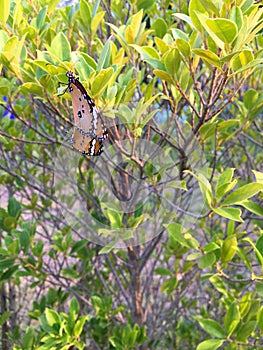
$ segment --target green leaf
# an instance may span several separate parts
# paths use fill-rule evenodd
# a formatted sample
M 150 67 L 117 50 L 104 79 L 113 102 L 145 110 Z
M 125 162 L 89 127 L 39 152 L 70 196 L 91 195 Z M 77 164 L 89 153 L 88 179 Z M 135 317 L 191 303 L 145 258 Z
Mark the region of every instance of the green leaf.
M 112 76 L 114 72 L 113 68 L 111 67 L 109 67 L 109 68 L 101 70 L 94 80 L 92 86 L 91 91 L 94 98 L 101 96 L 103 92 L 106 88 L 108 83 Z
M 213 252 L 209 252 L 201 257 L 198 262 L 198 267 L 202 269 L 210 267 L 216 262 L 216 256 Z
M 258 281 L 256 284 L 256 291 L 261 298 L 263 297 L 263 282 Z
M 10 10 L 10 0 L 0 0 L 0 20 L 5 26 L 5 22 L 6 23 L 9 16 Z
M 173 277 L 169 278 L 162 283 L 161 287 L 161 291 L 162 293 L 166 293 L 170 294 L 174 293 L 177 283 L 177 281 L 176 277 Z
M 157 37 L 154 38 L 154 39 L 158 50 L 163 54 L 170 50 L 170 48 L 168 44 L 163 40 Z
M 34 331 L 32 328 L 27 328 L 26 333 L 23 338 L 22 343 L 22 348 L 26 350 L 30 350 L 33 349 L 33 345 L 35 340 Z
M 158 59 L 150 58 L 146 58 L 145 61 L 150 64 L 153 68 L 157 70 L 161 70 L 165 71 L 166 69 L 165 70 L 165 65 Z
M 209 280 L 216 289 L 217 290 L 221 293 L 226 296 L 228 295 L 228 291 L 221 277 L 217 275 L 213 275 L 213 276 L 209 278 Z
M 198 55 L 200 57 L 205 61 L 208 63 L 221 69 L 221 65 L 220 60 L 218 56 L 212 52 L 208 50 L 200 49 L 193 49 L 194 54 Z
M 197 320 L 202 328 L 209 334 L 214 337 L 219 338 L 225 338 L 226 335 L 224 330 L 219 323 L 211 319 L 206 319 L 199 317 L 198 316 Z
M 70 45 L 64 33 L 61 32 L 56 35 L 51 44 L 51 52 L 62 61 L 65 61 L 70 62 L 70 56 L 71 50 Z
M 21 204 L 13 197 L 12 196 L 9 200 L 8 207 L 8 214 L 13 217 L 17 219 L 18 219 L 19 215 L 20 217 L 21 211 Z
M 157 268 L 156 267 L 155 272 L 157 275 L 166 276 L 174 274 L 172 273 L 173 272 L 168 269 L 160 267 L 161 268 Z
M 212 188 L 210 183 L 205 176 L 201 173 L 200 173 L 197 175 L 196 176 L 193 172 L 186 170 L 185 172 L 190 174 L 197 179 L 200 187 L 200 189 L 208 207 L 211 208 L 212 204 Z
M 81 18 L 83 22 L 87 28 L 88 32 L 92 31 L 91 30 L 90 23 L 91 25 L 91 13 L 90 4 L 85 0 L 80 0 L 80 12 Z
M 93 34 L 93 36 L 96 32 L 99 25 L 102 21 L 105 15 L 105 11 L 100 11 L 102 12 L 98 12 L 92 19 L 91 24 L 91 30 Z M 86 23 L 86 20 L 85 21 Z
M 105 215 L 107 216 L 111 223 L 111 227 L 115 228 L 119 228 L 123 227 L 122 220 L 122 213 L 117 210 L 114 208 L 107 207 L 105 211 Z
M 164 38 L 163 37 L 167 32 L 167 25 L 163 18 L 159 17 L 161 18 L 157 18 L 155 22 L 153 23 L 152 27 L 155 31 L 155 35 L 160 38 Z
M 262 206 L 252 201 L 248 200 L 247 201 L 243 201 L 243 202 L 237 204 L 245 208 L 251 212 L 255 214 L 263 217 L 263 210 Z
M 206 340 L 201 343 L 197 346 L 197 350 L 214 350 L 218 349 L 222 344 L 223 346 L 224 340 L 214 339 L 209 339 L 211 340 Z
M 29 83 L 24 83 L 20 88 L 22 92 L 31 93 L 39 96 L 43 96 L 43 88 L 41 86 L 37 84 L 32 82 L 27 82 Z
M 91 297 L 91 301 L 93 306 L 95 310 L 102 309 L 104 306 L 103 300 L 100 296 L 94 295 Z
M 167 228 L 168 232 L 168 235 L 169 239 L 173 245 L 173 242 L 177 242 L 182 245 L 189 248 L 192 246 L 188 243 L 190 242 L 184 238 L 182 234 L 182 227 L 180 224 L 176 223 L 171 223 L 168 225 L 163 225 Z
M 141 25 L 143 17 L 143 11 L 141 10 L 135 14 L 131 17 L 130 25 L 132 30 L 132 37 L 133 35 L 135 42 L 137 38 L 139 33 L 140 33 Z
M 97 71 L 100 72 L 104 67 L 105 69 L 109 67 L 110 60 L 111 56 L 111 38 L 109 38 L 106 42 L 104 46 L 98 61 L 97 67 Z
M 155 76 L 164 81 L 166 81 L 171 84 L 175 83 L 174 82 L 171 76 L 171 75 L 166 72 L 162 70 L 155 70 L 157 69 L 153 70 L 153 72 L 155 75 Z
M 138 0 L 137 2 L 137 6 L 138 10 L 144 9 L 142 10 L 147 10 L 157 1 L 153 0 Z
M 261 254 L 258 250 L 256 246 L 253 241 L 249 238 L 245 238 L 242 240 L 247 242 L 254 248 L 256 256 L 261 266 L 263 266 L 263 258 Z
M 189 13 L 191 21 L 195 27 L 199 32 L 202 32 L 202 28 L 203 29 L 199 19 L 199 13 L 204 14 L 208 14 L 207 9 L 204 7 L 200 1 L 201 0 L 190 0 L 189 7 Z
M 15 266 L 12 266 L 5 271 L 1 276 L 0 280 L 2 281 L 6 281 L 10 279 L 19 268 L 19 266 L 17 265 L 13 265 Z
M 129 349 L 132 348 L 136 340 L 137 331 L 136 330 L 134 331 L 132 330 L 130 325 L 127 325 L 124 329 L 122 333 L 122 343 L 124 347 L 125 348 Z
M 259 192 L 263 190 L 263 184 L 257 183 L 249 183 L 239 188 L 231 193 L 221 204 L 223 206 L 227 205 L 238 204 L 238 203 L 246 200 L 251 197 L 255 195 Z
M 236 178 L 234 181 L 228 183 L 222 184 L 224 185 L 218 186 L 216 188 L 216 197 L 217 201 L 218 201 L 229 192 L 236 186 L 237 182 Z
M 188 43 L 189 39 L 187 34 L 186 34 L 181 30 L 176 28 L 172 28 L 171 30 L 174 38 L 175 40 L 179 39 L 183 39 L 184 41 Z
M 4 30 L 0 30 L 0 52 L 2 52 L 4 48 L 5 44 L 9 38 L 7 34 Z
M 228 337 L 230 337 L 236 328 L 239 323 L 241 318 L 238 305 L 235 300 L 234 303 L 233 301 L 228 309 L 224 319 L 225 328 L 226 328 L 228 335 Z
M 100 255 L 105 254 L 107 254 L 111 252 L 114 248 L 117 242 L 113 240 L 110 244 L 106 245 L 100 250 L 98 254 Z M 112 234 L 112 231 L 111 232 Z
M 257 319 L 258 327 L 262 332 L 263 328 L 263 306 L 261 306 L 257 313 Z
M 70 317 L 74 320 L 76 320 L 78 316 L 79 312 L 79 304 L 76 298 L 77 297 L 73 297 L 70 303 Z
M 187 59 L 190 59 L 191 53 L 191 49 L 189 43 L 185 40 L 181 38 L 180 38 L 176 40 L 176 45 L 181 54 Z
M 251 307 L 252 297 L 252 293 L 247 293 L 245 294 L 244 294 L 241 300 L 240 305 L 239 304 L 240 310 L 241 318 L 243 318 L 247 317 L 249 311 Z
M 180 58 L 179 50 L 176 48 L 174 48 L 169 51 L 165 57 L 164 63 L 167 70 L 172 76 L 176 76 L 175 75 L 179 69 L 181 61 L 181 56 Z
M 251 62 L 252 64 L 254 60 L 254 56 L 251 50 L 243 50 L 233 59 L 231 67 L 232 67 L 234 72 L 240 71 L 243 67 L 247 67 Z
M 36 26 L 39 32 L 41 30 L 43 25 L 44 25 L 47 12 L 47 6 L 46 6 L 42 8 L 39 12 L 36 18 Z
M 263 59 L 259 58 L 260 59 L 255 59 L 249 63 L 247 65 L 243 66 L 237 70 L 230 76 L 229 77 L 239 74 L 246 71 L 251 71 L 255 69 L 255 68 L 259 68 L 260 69 L 263 62 Z
M 237 241 L 236 236 L 232 236 L 228 237 L 224 240 L 221 252 L 221 259 L 223 263 L 226 263 L 232 260 L 236 252 L 237 248 Z
M 231 182 L 233 177 L 235 168 L 229 168 L 227 169 L 221 173 L 218 179 L 216 189 L 216 193 L 218 192 L 217 188 L 219 188 L 227 183 L 227 184 Z
M 179 19 L 184 21 L 192 28 L 194 28 L 193 22 L 192 22 L 190 17 L 187 15 L 183 13 L 176 13 L 172 14 L 177 18 L 179 18 Z
M 89 68 L 92 71 L 99 70 L 97 71 L 101 70 L 97 68 L 97 64 L 93 58 L 87 54 L 82 52 L 77 52 L 78 56 L 79 59 L 80 57 L 84 59 L 86 63 L 86 64 Z M 101 58 L 101 54 L 98 61 L 99 62 Z
M 240 327 L 236 336 L 236 339 L 239 341 L 246 342 L 248 339 L 248 337 L 252 336 L 253 333 L 256 327 L 257 323 L 256 321 L 248 321 L 250 322 L 246 322 L 242 327 Z
M 61 320 L 59 314 L 54 310 L 46 308 L 45 310 L 45 314 L 48 325 L 52 327 L 55 324 L 59 324 L 59 325 L 61 324 Z
M 2 313 L 0 317 L 0 326 L 3 326 L 4 322 L 5 324 L 6 322 L 9 318 L 11 314 L 11 313 L 10 311 L 6 311 Z
M 23 230 L 22 230 L 19 235 L 20 244 L 23 249 L 24 253 L 26 254 L 28 251 L 30 244 L 30 237 L 27 231 Z
M 157 51 L 152 47 L 144 46 L 142 47 L 138 45 L 134 44 L 130 44 L 130 46 L 134 48 L 140 54 L 144 60 L 148 58 L 151 59 L 151 58 L 155 59 L 160 60 L 160 57 Z
M 243 14 L 241 9 L 240 6 L 233 6 L 230 11 L 229 14 L 229 19 L 233 22 L 237 24 L 238 31 L 239 30 L 242 28 L 243 24 Z
M 79 320 L 76 323 L 73 331 L 73 335 L 76 337 L 79 337 L 81 334 L 82 333 L 85 322 L 88 320 L 88 316 L 81 316 Z
M 256 182 L 263 184 L 263 172 L 255 171 L 257 170 L 252 170 L 252 171 L 254 174 L 256 178 Z
M 216 15 L 216 17 L 219 17 L 220 12 L 219 12 L 221 8 L 221 5 L 219 1 L 205 0 L 199 0 L 206 9 L 210 14 Z
M 253 109 L 259 98 L 259 92 L 254 89 L 248 89 L 244 94 L 243 101 L 244 99 L 244 104 L 247 109 Z
M 62 275 L 68 278 L 75 279 L 79 277 L 79 273 L 73 269 L 71 268 L 65 268 L 61 270 Z
M 207 25 L 213 32 L 217 37 L 225 43 L 229 44 L 234 40 L 236 36 L 238 31 L 237 26 L 233 21 L 226 19 L 219 18 L 215 19 L 207 19 L 206 23 Z
M 258 239 L 256 243 L 256 247 L 259 253 L 260 253 L 263 259 L 263 235 L 261 235 Z
M 13 30 L 19 26 L 23 18 L 23 6 L 21 4 L 21 0 L 17 0 L 16 3 L 15 7 L 13 11 L 13 27 L 12 25 Z M 24 31 L 23 33 L 25 34 Z
M 4 218 L 3 223 L 3 229 L 9 231 L 12 229 L 14 229 L 16 227 L 17 223 L 16 219 L 14 217 L 6 216 L 8 217 Z
M 12 266 L 13 266 L 14 262 L 15 264 L 15 259 L 11 258 L 3 258 L 5 259 L 1 259 L 0 262 L 0 270 L 3 270 Z
M 199 20 L 203 27 L 202 29 L 201 27 L 200 31 L 203 32 L 203 28 L 204 28 L 210 36 L 210 40 L 214 41 L 215 45 L 222 49 L 223 50 L 225 50 L 225 43 L 217 37 L 213 31 L 214 30 L 211 30 L 207 24 L 208 16 L 206 12 L 206 14 L 199 12 L 201 11 L 196 11 L 196 15 L 198 16 L 198 20 Z
M 207 244 L 203 249 L 205 252 L 210 252 L 220 249 L 220 246 L 214 242 L 211 242 Z
M 242 217 L 241 219 L 241 214 L 242 214 L 241 210 L 237 208 L 226 207 L 224 208 L 212 208 L 213 212 L 221 216 L 231 220 L 239 222 L 243 222 Z

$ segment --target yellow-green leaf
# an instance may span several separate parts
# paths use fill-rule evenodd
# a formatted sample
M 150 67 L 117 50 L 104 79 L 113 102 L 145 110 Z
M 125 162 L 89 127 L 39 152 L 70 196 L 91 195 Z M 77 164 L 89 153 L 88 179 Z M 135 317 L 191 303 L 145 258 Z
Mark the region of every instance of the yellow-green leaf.
M 181 38 L 180 38 L 176 40 L 176 45 L 181 54 L 187 59 L 189 59 L 191 54 L 191 51 L 189 43 L 185 40 Z
M 219 68 L 221 68 L 220 60 L 218 56 L 214 53 L 211 51 L 203 49 L 193 49 L 192 51 L 197 55 L 210 64 Z
M 237 208 L 231 208 L 228 207 L 224 208 L 212 208 L 213 212 L 228 219 L 233 220 L 239 222 L 243 222 L 242 217 L 241 219 L 241 214 L 242 214 L 241 210 Z
M 248 64 L 254 60 L 254 58 L 253 54 L 251 50 L 245 50 L 241 52 L 240 52 L 238 56 L 233 59 L 232 63 L 232 67 L 235 72 L 243 67 L 247 66 Z
M 238 31 L 237 29 L 237 25 L 232 21 L 227 19 L 222 18 L 219 18 L 215 19 L 207 19 L 206 23 L 207 25 L 213 32 L 217 37 L 225 43 L 229 44 L 234 40 L 236 36 Z
M 93 98 L 100 96 L 103 92 L 107 86 L 114 72 L 113 68 L 111 67 L 109 67 L 109 68 L 101 70 L 94 80 L 92 86 L 91 90 Z
M 236 204 L 240 202 L 244 201 L 251 197 L 255 195 L 259 192 L 263 190 L 263 184 L 257 183 L 249 183 L 239 188 L 231 193 L 221 204 L 223 206 L 229 205 Z
M 262 307 L 258 310 L 257 315 L 258 328 L 262 331 L 263 331 L 263 306 L 260 306 Z
M 237 250 L 237 241 L 236 236 L 231 236 L 229 237 L 228 237 L 224 240 L 221 253 L 221 259 L 223 263 L 226 263 L 232 260 Z
M 255 171 L 257 170 L 252 170 L 252 171 L 254 174 L 256 178 L 256 181 L 259 183 L 263 184 L 263 172 Z
M 105 13 L 105 11 L 100 11 L 102 12 L 98 12 L 93 18 L 91 22 L 91 28 L 93 35 L 97 30 L 98 26 L 101 22 L 104 17 Z
M 133 16 L 131 21 L 130 24 L 133 34 L 135 40 L 139 32 L 143 16 L 143 11 L 141 10 Z
M 175 83 L 174 82 L 171 76 L 171 74 L 170 76 L 167 72 L 160 70 L 154 70 L 153 72 L 156 76 L 162 80 L 169 82 L 171 84 Z
M 2 24 L 5 24 L 9 16 L 10 10 L 10 0 L 0 0 L 0 22 L 2 22 Z
M 224 342 L 224 340 L 218 339 L 209 339 L 204 341 L 197 346 L 197 350 L 215 350 L 219 348 Z
M 130 26 L 132 25 L 128 25 L 125 31 L 125 39 L 128 44 L 133 44 L 135 42 L 135 38 L 132 27 Z
M 167 71 L 173 76 L 175 75 L 178 70 L 180 66 L 181 60 L 179 52 L 177 48 L 175 48 L 169 51 L 165 57 L 164 61 Z
M 51 44 L 51 49 L 52 53 L 62 61 L 66 61 L 70 62 L 70 56 L 71 50 L 70 45 L 64 33 L 61 32 L 56 35 Z

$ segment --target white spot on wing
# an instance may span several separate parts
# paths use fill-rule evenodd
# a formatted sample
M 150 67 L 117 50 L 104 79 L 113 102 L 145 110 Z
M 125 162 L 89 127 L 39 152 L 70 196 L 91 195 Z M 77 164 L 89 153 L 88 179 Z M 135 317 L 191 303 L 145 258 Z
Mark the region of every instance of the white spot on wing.
M 98 124 L 98 115 L 96 107 L 93 109 L 93 123 L 94 131 L 96 132 Z
M 90 152 L 89 150 L 90 155 L 94 155 L 95 153 L 96 139 L 93 139 L 91 142 L 91 143 Z

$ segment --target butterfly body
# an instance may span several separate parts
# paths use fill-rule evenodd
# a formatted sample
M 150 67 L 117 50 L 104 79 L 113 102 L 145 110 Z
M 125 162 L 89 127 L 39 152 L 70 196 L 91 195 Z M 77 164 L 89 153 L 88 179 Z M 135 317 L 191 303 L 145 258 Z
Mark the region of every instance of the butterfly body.
M 65 73 L 68 78 L 68 90 L 71 95 L 72 99 L 73 110 L 74 120 L 74 131 L 73 135 L 72 144 L 73 148 L 77 150 L 83 154 L 92 156 L 96 156 L 100 155 L 104 151 L 102 150 L 103 146 L 102 141 L 107 138 L 107 131 L 104 126 L 101 117 L 95 104 L 89 95 L 84 87 L 76 77 L 75 79 L 73 72 L 69 72 Z

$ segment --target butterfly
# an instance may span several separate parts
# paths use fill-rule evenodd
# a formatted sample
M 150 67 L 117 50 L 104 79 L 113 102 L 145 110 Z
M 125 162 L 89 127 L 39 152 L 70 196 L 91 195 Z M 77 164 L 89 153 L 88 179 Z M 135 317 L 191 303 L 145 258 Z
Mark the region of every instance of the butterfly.
M 107 129 L 104 126 L 103 122 L 96 106 L 84 87 L 70 70 L 66 74 L 68 81 L 68 90 L 72 98 L 74 121 L 74 130 L 72 142 L 72 147 L 85 155 L 94 156 L 101 155 L 103 146 L 102 141 L 108 137 Z

